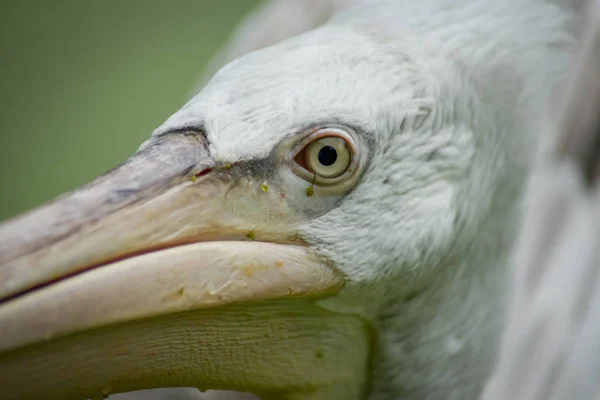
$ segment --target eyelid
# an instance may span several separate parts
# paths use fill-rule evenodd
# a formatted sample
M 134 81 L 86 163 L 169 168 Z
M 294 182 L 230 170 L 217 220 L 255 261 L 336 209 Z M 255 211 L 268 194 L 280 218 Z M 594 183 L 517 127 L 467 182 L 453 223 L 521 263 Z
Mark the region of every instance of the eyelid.
M 328 137 L 338 137 L 344 140 L 347 144 L 352 154 L 357 154 L 357 148 L 354 140 L 350 134 L 338 128 L 322 128 L 306 136 L 294 146 L 295 150 L 292 158 L 295 158 L 306 146 L 312 142 L 321 138 Z

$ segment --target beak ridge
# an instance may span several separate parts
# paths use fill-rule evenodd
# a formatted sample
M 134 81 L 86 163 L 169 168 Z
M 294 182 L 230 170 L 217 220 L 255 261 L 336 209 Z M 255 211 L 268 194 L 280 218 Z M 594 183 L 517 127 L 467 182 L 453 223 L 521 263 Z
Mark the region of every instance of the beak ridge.
M 120 166 L 101 176 L 85 186 L 46 205 L 0 225 L 0 300 L 51 281 L 58 277 L 77 272 L 101 260 L 89 256 L 89 248 L 84 248 L 85 254 L 68 253 L 69 260 L 55 261 L 57 254 L 66 250 L 61 244 L 73 238 L 80 240 L 100 225 L 111 215 L 153 198 L 186 180 L 192 170 L 202 161 L 209 160 L 204 139 L 197 133 L 171 133 L 153 140 L 139 152 Z

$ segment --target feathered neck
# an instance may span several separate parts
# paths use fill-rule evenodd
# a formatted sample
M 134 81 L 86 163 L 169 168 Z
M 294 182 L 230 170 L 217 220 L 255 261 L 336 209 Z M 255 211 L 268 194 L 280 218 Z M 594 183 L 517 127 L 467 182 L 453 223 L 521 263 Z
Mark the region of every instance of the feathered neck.
M 511 255 L 522 214 L 521 201 L 529 171 L 529 165 L 540 142 L 535 134 L 547 100 L 566 75 L 570 50 L 573 44 L 572 17 L 562 9 L 543 1 L 510 1 L 475 0 L 460 2 L 448 0 L 426 0 L 417 2 L 370 2 L 369 8 L 352 10 L 339 16 L 331 23 L 364 27 L 375 26 L 381 35 L 382 26 L 392 35 L 411 35 L 421 38 L 423 46 L 443 50 L 447 59 L 464 72 L 477 89 L 479 101 L 495 114 L 496 136 L 482 139 L 493 152 L 478 150 L 472 163 L 474 169 L 487 170 L 490 176 L 470 176 L 471 183 L 463 187 L 465 203 L 455 205 L 463 218 L 455 241 L 433 269 L 434 273 L 399 277 L 372 288 L 361 288 L 361 298 L 373 308 L 365 312 L 373 317 L 378 345 L 374 353 L 372 383 L 370 400 L 396 399 L 411 400 L 473 400 L 477 398 L 494 364 L 497 346 L 504 322 L 504 296 L 508 293 Z

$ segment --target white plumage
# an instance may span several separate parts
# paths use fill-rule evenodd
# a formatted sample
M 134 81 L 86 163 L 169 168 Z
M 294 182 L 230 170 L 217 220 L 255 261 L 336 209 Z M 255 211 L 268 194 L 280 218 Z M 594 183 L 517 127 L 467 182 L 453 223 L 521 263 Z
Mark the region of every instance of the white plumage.
M 203 120 L 215 134 L 210 142 L 229 159 L 249 157 L 243 150 L 266 155 L 282 133 L 298 125 L 327 120 L 344 121 L 363 127 L 369 136 L 370 166 L 358 187 L 336 209 L 304 226 L 305 234 L 355 282 L 342 297 L 323 303 L 326 308 L 360 311 L 374 323 L 380 335 L 373 375 L 372 399 L 475 399 L 493 365 L 497 340 L 503 324 L 502 298 L 507 292 L 509 257 L 520 218 L 520 195 L 527 176 L 549 100 L 560 93 L 573 43 L 574 19 L 568 11 L 547 1 L 460 1 L 428 0 L 419 2 L 397 1 L 339 2 L 332 7 L 344 10 L 321 28 L 231 63 L 218 73 L 211 83 L 160 129 L 165 130 Z M 244 40 L 241 34 L 224 58 L 264 45 L 260 40 Z M 262 12 L 282 18 L 282 9 L 300 7 L 298 2 L 273 2 Z M 240 33 L 259 28 L 260 13 Z M 285 23 L 270 29 L 285 28 L 276 38 L 286 35 Z M 306 25 L 312 29 L 315 19 L 309 18 Z
M 211 160 L 218 164 L 277 162 L 282 158 L 279 146 L 305 130 L 320 126 L 337 127 L 352 133 L 365 161 L 360 180 L 329 187 L 314 186 L 314 195 L 304 196 L 307 184 L 284 165 L 262 173 L 287 191 L 293 213 L 283 215 L 315 254 L 328 260 L 345 277 L 346 285 L 340 294 L 318 302 L 321 308 L 341 314 L 359 315 L 374 332 L 369 375 L 355 378 L 368 381 L 365 395 L 368 399 L 445 400 L 478 399 L 497 359 L 500 335 L 504 327 L 512 252 L 523 213 L 523 194 L 537 149 L 553 143 L 553 138 L 542 135 L 547 107 L 563 88 L 575 42 L 576 20 L 569 7 L 542 0 L 428 0 L 412 1 L 374 0 L 317 2 L 271 2 L 251 17 L 214 65 L 233 58 L 188 103 L 154 132 L 154 137 L 199 126 L 205 131 Z M 272 220 L 253 217 L 258 230 L 273 231 L 280 229 Z M 233 207 L 239 215 L 252 214 L 243 201 Z M 290 26 L 279 22 L 284 17 L 296 22 Z
M 186 107 L 169 120 L 163 130 L 203 120 L 208 124 L 216 152 L 244 159 L 249 151 L 266 154 L 281 135 L 299 125 L 332 120 L 358 125 L 366 131 L 371 163 L 359 185 L 337 208 L 303 226 L 305 235 L 354 282 L 343 295 L 322 304 L 327 308 L 359 311 L 372 321 L 379 334 L 370 399 L 475 399 L 493 365 L 497 340 L 503 324 L 502 298 L 507 292 L 509 257 L 520 217 L 519 201 L 548 99 L 557 94 L 567 71 L 573 21 L 566 11 L 544 1 L 460 1 L 427 0 L 418 2 L 398 1 L 375 1 L 340 14 L 321 28 L 229 64 Z

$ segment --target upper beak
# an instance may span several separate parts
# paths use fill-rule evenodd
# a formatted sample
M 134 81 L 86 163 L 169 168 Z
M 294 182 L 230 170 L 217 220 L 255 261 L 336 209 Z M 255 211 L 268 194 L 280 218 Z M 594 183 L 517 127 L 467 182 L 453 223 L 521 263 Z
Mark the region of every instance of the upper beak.
M 369 339 L 364 323 L 357 317 L 325 310 L 315 303 L 321 298 L 336 294 L 344 284 L 343 276 L 301 242 L 294 232 L 298 219 L 276 192 L 263 190 L 228 165 L 219 165 L 210 159 L 203 137 L 194 133 L 172 133 L 153 139 L 127 162 L 84 187 L 0 226 L 0 385 L 4 399 L 78 399 L 154 387 L 183 386 L 251 391 L 260 395 L 281 398 L 354 398 L 364 391 L 367 362 Z

